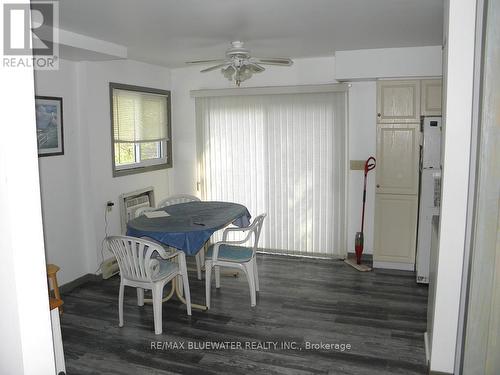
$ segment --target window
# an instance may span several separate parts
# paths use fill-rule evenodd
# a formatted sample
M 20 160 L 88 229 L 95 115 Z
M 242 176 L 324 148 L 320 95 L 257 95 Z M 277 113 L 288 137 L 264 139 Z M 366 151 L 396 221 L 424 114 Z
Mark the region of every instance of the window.
M 170 112 L 170 91 L 114 83 L 110 83 L 110 92 L 111 112 L 113 177 L 172 167 L 172 156 Z

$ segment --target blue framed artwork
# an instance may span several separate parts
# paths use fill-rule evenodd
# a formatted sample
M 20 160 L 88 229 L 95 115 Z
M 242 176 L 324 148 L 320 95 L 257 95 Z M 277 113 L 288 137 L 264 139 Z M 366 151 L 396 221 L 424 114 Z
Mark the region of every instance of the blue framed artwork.
M 63 102 L 61 97 L 35 96 L 36 120 L 36 129 L 38 149 L 38 156 L 41 157 L 45 156 L 64 155 L 63 123 Z

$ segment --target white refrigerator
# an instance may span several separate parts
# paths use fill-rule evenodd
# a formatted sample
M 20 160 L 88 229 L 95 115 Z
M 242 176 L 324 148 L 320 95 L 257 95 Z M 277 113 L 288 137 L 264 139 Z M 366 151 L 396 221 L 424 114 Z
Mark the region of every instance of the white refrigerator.
M 419 283 L 429 283 L 429 274 L 431 253 L 432 216 L 439 215 L 441 196 L 441 117 L 424 117 L 422 122 L 423 140 L 421 147 L 420 164 L 420 180 L 419 207 L 416 260 L 416 281 Z

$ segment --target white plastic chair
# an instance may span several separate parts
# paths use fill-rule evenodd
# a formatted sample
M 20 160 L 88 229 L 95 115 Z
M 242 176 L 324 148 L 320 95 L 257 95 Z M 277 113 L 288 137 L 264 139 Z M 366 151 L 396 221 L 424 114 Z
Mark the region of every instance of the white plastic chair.
M 190 202 L 199 201 L 201 200 L 198 197 L 186 194 L 180 194 L 176 195 L 173 195 L 164 199 L 158 204 L 158 208 L 166 207 L 171 205 Z
M 134 211 L 134 218 L 138 218 L 139 216 L 144 215 L 145 212 L 151 212 L 156 210 L 156 208 L 155 207 L 147 206 L 143 206 L 145 207 L 140 207 Z M 144 236 L 140 238 L 156 243 L 160 246 L 161 246 L 169 252 L 177 251 L 175 248 L 163 245 L 154 239 L 146 236 Z M 178 288 L 182 295 L 182 285 L 179 285 Z M 138 293 L 142 293 L 140 292 L 138 291 Z
M 158 208 L 166 207 L 177 204 L 184 203 L 200 201 L 198 197 L 186 194 L 179 194 L 177 195 L 173 195 L 164 199 L 158 204 Z M 204 262 L 204 255 L 205 253 L 203 248 L 195 256 L 197 272 L 197 276 L 198 280 L 201 280 L 201 266 Z
M 215 267 L 216 288 L 220 288 L 220 266 L 240 269 L 244 272 L 247 278 L 250 290 L 251 304 L 252 307 L 256 305 L 256 292 L 260 290 L 256 257 L 256 252 L 263 222 L 266 215 L 265 213 L 256 217 L 250 226 L 242 228 L 226 228 L 223 233 L 223 240 L 209 247 L 206 255 L 207 259 L 205 265 L 206 306 L 210 309 L 211 276 L 212 268 Z M 242 232 L 246 236 L 241 240 L 227 240 L 227 237 L 230 232 Z M 238 246 L 249 242 L 250 247 Z
M 142 215 L 146 212 L 148 212 L 156 210 L 156 208 L 149 206 L 143 206 L 145 207 L 140 207 L 134 211 L 134 218 L 136 218 Z
M 191 303 L 185 255 L 181 250 L 170 253 L 166 252 L 159 244 L 143 239 L 125 236 L 111 236 L 106 238 L 107 245 L 117 259 L 120 271 L 119 308 L 119 326 L 123 327 L 123 309 L 124 287 L 128 286 L 137 288 L 138 306 L 144 306 L 144 289 L 152 290 L 153 309 L 155 334 L 162 334 L 162 305 L 163 289 L 166 284 L 177 276 L 181 276 L 186 300 L 187 314 L 191 316 Z

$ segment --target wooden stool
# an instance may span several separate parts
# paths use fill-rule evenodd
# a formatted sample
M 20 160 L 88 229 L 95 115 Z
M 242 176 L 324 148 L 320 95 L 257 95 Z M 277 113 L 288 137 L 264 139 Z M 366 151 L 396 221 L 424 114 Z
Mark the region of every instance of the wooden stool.
M 49 288 L 52 288 L 54 292 L 54 297 L 57 299 L 62 301 L 60 294 L 60 293 L 57 280 L 57 273 L 60 269 L 61 268 L 56 265 L 52 264 L 48 264 L 47 267 L 47 277 L 49 281 Z M 62 306 L 60 306 L 59 310 L 62 314 Z

